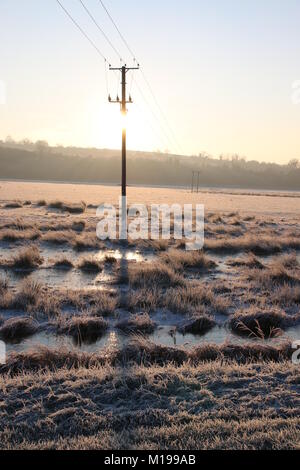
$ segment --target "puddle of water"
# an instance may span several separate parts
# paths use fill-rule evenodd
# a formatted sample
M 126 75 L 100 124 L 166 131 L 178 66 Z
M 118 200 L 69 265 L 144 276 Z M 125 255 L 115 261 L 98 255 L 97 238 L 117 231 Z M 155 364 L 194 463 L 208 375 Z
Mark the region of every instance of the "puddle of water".
M 16 288 L 19 282 L 25 279 L 29 279 L 33 281 L 38 282 L 50 288 L 75 290 L 80 289 L 99 289 L 112 282 L 113 276 L 108 272 L 104 271 L 100 273 L 84 273 L 79 270 L 75 269 L 70 270 L 42 268 L 31 272 L 17 272 L 10 270 L 3 271 L 3 278 L 5 271 L 5 276 L 8 280 L 10 286 Z
M 146 337 L 151 341 L 157 344 L 170 347 L 182 347 L 186 349 L 190 349 L 196 346 L 200 346 L 205 343 L 211 343 L 220 345 L 225 343 L 236 344 L 256 343 L 277 345 L 288 339 L 293 341 L 300 338 L 300 325 L 287 330 L 283 336 L 263 341 L 235 335 L 229 330 L 222 326 L 216 326 L 205 334 L 201 336 L 197 336 L 190 334 L 181 334 L 171 325 L 162 325 L 152 334 Z M 74 341 L 72 337 L 65 335 L 58 335 L 48 332 L 40 332 L 27 339 L 24 340 L 17 344 L 7 344 L 7 353 L 16 352 L 22 352 L 34 349 L 40 346 L 45 346 L 52 349 L 65 349 L 71 351 L 77 351 L 91 353 L 98 353 L 102 351 L 108 353 L 127 344 L 131 337 L 124 335 L 116 331 L 111 330 L 95 342 L 91 343 L 85 342 L 79 344 Z
M 121 250 L 117 249 L 115 250 L 111 250 L 101 251 L 96 255 L 96 259 L 100 261 L 104 260 L 107 256 L 113 257 L 117 260 L 119 260 L 124 259 L 128 261 L 143 262 L 148 262 L 152 261 L 155 257 L 155 255 L 151 253 L 144 253 L 144 254 L 139 251 L 131 250 Z
M 294 327 L 287 330 L 281 337 L 268 339 L 266 340 L 253 339 L 246 337 L 236 335 L 224 326 L 216 326 L 203 335 L 183 334 L 179 332 L 171 325 L 163 325 L 151 335 L 149 337 L 150 340 L 157 344 L 173 347 L 176 346 L 184 347 L 188 349 L 205 343 L 222 344 L 226 342 L 232 344 L 243 344 L 251 342 L 269 344 L 277 344 L 288 339 L 294 340 L 300 338 L 300 326 Z
M 6 350 L 7 354 L 14 352 L 18 353 L 36 349 L 42 345 L 51 349 L 65 349 L 69 351 L 77 351 L 91 353 L 98 352 L 105 349 L 110 350 L 120 347 L 121 341 L 119 336 L 116 332 L 112 331 L 100 338 L 95 342 L 91 344 L 87 342 L 83 342 L 79 345 L 72 337 L 64 335 L 56 335 L 52 333 L 42 332 L 36 334 L 31 337 L 24 340 L 17 344 L 6 344 Z

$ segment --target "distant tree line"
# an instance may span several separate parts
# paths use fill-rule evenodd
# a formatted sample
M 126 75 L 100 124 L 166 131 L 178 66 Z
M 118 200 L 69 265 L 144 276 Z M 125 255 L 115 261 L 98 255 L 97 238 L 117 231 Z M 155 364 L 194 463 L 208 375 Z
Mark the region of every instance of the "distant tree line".
M 298 160 L 294 159 L 286 165 L 280 165 L 272 163 L 262 163 L 255 161 L 247 161 L 237 155 L 229 156 L 220 156 L 218 160 L 204 154 L 189 157 L 157 153 L 128 151 L 128 184 L 190 187 L 192 171 L 200 171 L 200 185 L 204 187 L 217 187 L 286 190 L 300 190 L 300 165 Z M 27 140 L 18 143 L 9 138 L 4 142 L 0 141 L 0 178 L 5 179 L 46 180 L 51 181 L 84 182 L 116 184 L 120 182 L 121 171 L 120 152 L 115 150 L 105 150 L 57 146 L 52 148 L 44 141 L 33 143 Z

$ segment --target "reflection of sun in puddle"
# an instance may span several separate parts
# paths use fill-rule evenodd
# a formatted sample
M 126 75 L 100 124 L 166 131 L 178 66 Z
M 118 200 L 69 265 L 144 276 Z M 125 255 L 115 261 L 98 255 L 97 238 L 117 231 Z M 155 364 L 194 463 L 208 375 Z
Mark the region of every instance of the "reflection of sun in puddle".
M 128 261 L 132 261 L 141 262 L 150 260 L 155 256 L 151 254 L 144 255 L 140 252 L 139 251 L 117 250 L 108 250 L 106 251 L 101 251 L 96 255 L 96 259 L 100 261 L 104 261 L 107 256 L 114 258 L 118 260 L 124 259 Z

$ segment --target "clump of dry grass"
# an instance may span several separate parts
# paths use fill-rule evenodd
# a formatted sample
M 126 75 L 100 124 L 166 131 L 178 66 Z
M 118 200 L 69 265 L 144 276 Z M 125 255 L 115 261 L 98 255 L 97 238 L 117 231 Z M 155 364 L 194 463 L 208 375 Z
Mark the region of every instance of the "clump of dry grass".
M 78 266 L 78 267 L 81 271 L 86 272 L 98 273 L 102 271 L 103 269 L 103 263 L 95 259 L 91 258 L 86 258 L 82 259 Z
M 243 224 L 238 218 L 234 218 L 234 219 L 230 221 L 230 225 L 235 226 L 242 226 Z
M 250 268 L 260 269 L 264 269 L 265 267 L 263 263 L 252 253 L 249 253 L 241 258 L 231 259 L 226 262 L 231 266 L 234 266 L 239 267 L 244 266 Z
M 81 342 L 94 342 L 105 333 L 108 327 L 108 323 L 103 318 L 99 317 L 93 317 L 86 315 L 82 315 L 80 316 L 76 316 L 64 322 L 60 321 L 57 325 L 57 332 L 60 334 L 67 334 L 73 337 L 76 341 Z
M 169 245 L 169 240 L 165 240 L 161 239 L 157 240 L 151 240 L 150 238 L 148 245 L 148 246 L 156 251 L 160 251 L 159 252 L 167 250 Z
M 14 242 L 22 240 L 37 240 L 40 236 L 40 235 L 39 231 L 34 229 L 30 230 L 21 230 L 5 229 L 7 230 L 2 230 L 0 233 L 0 239 L 1 241 L 10 242 Z
M 297 254 L 295 252 L 291 253 L 287 253 L 279 256 L 272 259 L 272 263 L 271 266 L 289 269 L 297 268 L 299 267 L 299 263 L 297 258 Z
M 42 287 L 39 283 L 35 282 L 30 279 L 25 279 L 21 284 L 15 296 L 12 300 L 12 308 L 26 310 L 28 310 L 36 304 L 42 293 Z
M 56 371 L 60 369 L 75 370 L 82 367 L 91 368 L 105 365 L 106 369 L 109 364 L 114 366 L 130 364 L 141 364 L 145 367 L 150 368 L 160 365 L 164 367 L 173 364 L 177 366 L 185 364 L 187 368 L 218 360 L 222 361 L 222 371 L 228 365 L 232 369 L 235 364 L 246 364 L 259 362 L 259 368 L 263 366 L 264 361 L 271 361 L 275 364 L 290 360 L 293 350 L 290 343 L 282 343 L 277 346 L 256 343 L 242 344 L 228 344 L 218 345 L 206 343 L 189 351 L 179 348 L 175 348 L 158 345 L 147 340 L 139 335 L 131 339 L 123 349 L 118 351 L 112 351 L 111 355 L 82 353 L 65 349 L 50 349 L 42 346 L 30 351 L 10 354 L 6 363 L 0 366 L 0 374 L 8 374 L 12 376 L 32 372 L 43 371 Z M 210 370 L 214 370 L 213 363 Z
M 36 317 L 40 316 L 48 318 L 57 317 L 60 315 L 63 302 L 63 295 L 58 292 L 54 292 L 50 289 L 47 289 L 37 282 L 30 279 L 25 279 L 21 284 L 14 296 L 10 295 L 6 303 L 5 308 L 15 309 L 25 311 Z
M 162 287 L 181 286 L 185 284 L 184 279 L 178 274 L 170 267 L 163 263 L 152 263 L 154 264 L 140 263 L 142 264 L 130 265 L 128 271 L 129 278 L 129 282 L 132 287 L 148 287 L 152 288 L 158 286 L 156 287 L 164 288 Z
M 64 230 L 66 231 L 61 231 L 51 232 L 45 233 L 42 237 L 42 241 L 50 244 L 59 245 L 68 244 L 66 243 L 71 243 L 74 237 L 73 233 L 69 230 Z
M 117 307 L 118 303 L 118 296 L 114 292 L 94 289 L 90 290 L 81 289 L 77 290 L 69 289 L 71 290 L 59 290 L 54 293 L 54 297 L 58 300 L 62 308 L 73 308 L 77 310 L 88 311 L 90 316 L 105 316 L 112 315 Z
M 235 313 L 229 320 L 229 325 L 233 331 L 241 335 L 252 337 L 258 337 L 262 339 L 277 336 L 281 334 L 281 330 L 295 322 L 296 318 L 287 316 L 282 310 L 276 309 L 271 311 L 267 310 L 260 310 L 255 307 L 247 311 Z
M 24 207 L 22 203 L 23 202 L 15 200 L 17 201 L 12 201 L 4 204 L 4 208 L 11 209 L 16 209 Z
M 9 373 L 12 375 L 23 373 L 26 371 L 51 370 L 56 370 L 61 368 L 70 369 L 77 369 L 80 367 L 91 367 L 96 364 L 102 364 L 106 361 L 100 357 L 86 353 L 80 353 L 75 351 L 71 351 L 67 349 L 52 349 L 42 346 L 22 353 L 11 353 L 5 365 L 0 366 L 0 373 Z
M 55 201 L 51 201 L 48 205 L 49 208 L 52 209 L 63 209 L 64 203 L 61 201 L 57 200 Z
M 54 263 L 54 268 L 59 269 L 70 270 L 74 267 L 73 263 L 70 259 L 62 257 Z
M 81 232 L 85 229 L 86 225 L 86 222 L 83 220 L 77 220 L 72 223 L 72 230 L 76 231 L 77 232 Z
M 9 229 L 21 231 L 25 230 L 30 229 L 36 228 L 36 225 L 31 223 L 28 223 L 24 222 L 22 218 L 10 218 L 8 221 L 1 224 L 0 225 L 0 229 Z
M 91 250 L 98 249 L 104 246 L 101 242 L 96 236 L 95 234 L 84 234 L 86 235 L 81 235 L 76 237 L 73 241 L 73 246 L 75 250 L 80 251 L 86 251 Z
M 126 307 L 131 311 L 140 310 L 147 312 L 153 311 L 160 305 L 161 301 L 162 294 L 162 290 L 154 287 L 155 288 L 143 288 L 135 290 L 131 289 L 128 296 L 127 303 Z
M 296 285 L 300 283 L 300 279 L 297 275 L 293 273 L 288 271 L 283 265 L 277 264 L 273 264 L 268 268 L 263 270 L 257 269 L 252 269 L 247 272 L 247 278 L 262 287 L 273 289 L 275 286 L 287 284 L 292 285 Z
M 186 286 L 175 289 L 168 289 L 165 294 L 163 300 L 163 305 L 171 311 L 181 313 L 187 313 L 205 311 L 208 309 L 213 313 L 219 313 L 226 314 L 228 311 L 229 304 L 227 299 L 221 296 L 216 295 L 214 291 L 210 288 L 205 286 Z
M 169 266 L 171 266 L 174 270 L 178 270 L 182 271 L 186 268 L 194 268 L 194 269 L 206 271 L 216 266 L 215 262 L 207 257 L 202 251 L 184 251 L 173 249 L 161 255 L 160 259 Z
M 64 203 L 64 202 L 57 200 L 58 201 L 53 201 L 48 204 L 48 208 L 51 209 L 55 209 L 71 213 L 72 214 L 80 214 L 85 212 L 86 208 L 86 203 L 82 201 L 81 203 L 77 204 Z
M 244 231 L 240 228 L 235 227 L 237 226 L 227 225 L 211 225 L 211 224 L 206 226 L 206 228 L 205 233 L 207 237 L 210 236 L 221 235 L 225 235 L 229 237 L 238 237 L 242 235 Z
M 0 308 L 5 309 L 9 308 L 10 304 L 11 306 L 12 297 L 11 293 L 9 290 L 9 283 L 7 277 L 3 276 L 1 276 L 0 279 Z
M 43 259 L 41 255 L 37 246 L 30 246 L 19 251 L 12 259 L 8 264 L 14 269 L 25 270 L 30 270 L 38 268 L 43 262 Z
M 91 297 L 88 300 L 89 305 L 92 309 L 91 314 L 94 316 L 110 316 L 114 314 L 119 302 L 119 298 L 112 292 L 98 291 L 94 291 L 96 292 L 90 294 Z
M 253 343 L 243 344 L 229 344 L 217 345 L 209 344 L 193 349 L 190 354 L 190 361 L 195 364 L 204 361 L 208 361 L 220 359 L 223 360 L 235 361 L 241 364 L 259 361 L 261 365 L 265 361 L 281 362 L 290 360 L 292 353 L 291 343 L 287 342 L 286 343 L 282 343 L 277 346 L 273 346 L 264 344 Z
M 225 223 L 224 219 L 222 218 L 220 214 L 210 214 L 209 216 L 208 214 L 208 218 L 211 223 L 216 224 L 221 224 Z
M 7 291 L 7 290 L 9 286 L 8 280 L 7 277 L 1 276 L 0 279 L 0 295 Z
M 0 329 L 0 337 L 5 341 L 11 342 L 12 341 L 19 341 L 28 337 L 34 334 L 38 331 L 38 325 L 36 321 L 29 317 L 18 317 L 16 318 L 12 318 L 4 322 Z
M 113 363 L 120 363 L 124 364 L 132 362 L 149 366 L 153 366 L 153 364 L 165 365 L 169 363 L 175 364 L 179 366 L 187 362 L 194 365 L 208 361 L 225 360 L 236 361 L 239 363 L 246 363 L 252 361 L 270 361 L 279 362 L 290 359 L 293 351 L 290 343 L 282 343 L 277 346 L 266 345 L 249 343 L 250 344 L 237 345 L 227 344 L 219 345 L 207 343 L 191 350 L 186 350 L 181 348 L 169 347 L 153 343 L 140 336 L 136 336 L 121 350 L 117 354 L 113 359 Z
M 269 255 L 274 254 L 287 249 L 300 249 L 300 241 L 298 237 L 276 237 L 269 235 L 262 235 L 254 236 L 247 234 L 241 237 L 237 238 L 207 239 L 205 240 L 205 250 L 218 253 L 236 253 L 244 251 L 250 251 L 259 256 Z
M 239 213 L 237 212 L 231 212 L 227 214 L 227 216 L 228 218 L 237 217 L 239 216 Z
M 117 363 L 131 363 L 129 362 L 142 363 L 147 365 L 154 364 L 165 364 L 169 362 L 179 365 L 183 364 L 184 362 L 188 360 L 189 353 L 185 350 L 180 348 L 172 348 L 156 344 L 149 341 L 139 335 L 131 339 L 131 341 L 121 350 L 117 354 L 115 359 Z
M 70 213 L 71 214 L 81 214 L 85 212 L 87 207 L 85 202 L 83 201 L 79 204 L 64 204 L 64 210 Z
M 108 264 L 111 264 L 112 265 L 117 263 L 118 262 L 117 258 L 114 257 L 114 256 L 107 254 L 104 259 L 104 262 Z
M 300 286 L 292 286 L 288 284 L 285 284 L 281 286 L 278 286 L 272 294 L 272 298 L 274 302 L 274 303 L 278 304 L 282 306 L 291 306 L 295 304 L 299 305 L 300 303 Z
M 126 333 L 134 333 L 151 334 L 155 330 L 156 326 L 155 322 L 151 319 L 148 313 L 143 313 L 139 314 L 132 315 L 128 318 L 118 321 L 115 326 L 122 331 Z
M 43 207 L 47 205 L 47 202 L 43 199 L 39 200 L 38 199 L 37 203 L 36 203 L 38 207 Z
M 196 335 L 201 335 L 205 333 L 211 329 L 216 325 L 216 323 L 213 318 L 209 317 L 209 316 L 202 313 L 197 315 L 197 313 L 194 313 L 193 317 L 188 320 L 184 324 L 180 329 L 180 330 L 183 334 L 190 333 Z

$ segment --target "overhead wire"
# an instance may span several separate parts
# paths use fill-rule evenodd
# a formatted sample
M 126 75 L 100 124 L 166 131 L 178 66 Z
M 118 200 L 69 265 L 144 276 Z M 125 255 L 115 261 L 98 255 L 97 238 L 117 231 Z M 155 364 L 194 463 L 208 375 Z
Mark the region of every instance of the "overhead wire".
M 124 62 L 121 56 L 121 55 L 104 31 L 96 20 L 92 13 L 90 11 L 87 7 L 83 1 L 84 0 L 79 0 L 80 3 L 86 12 L 97 28 L 102 34 L 105 39 L 114 51 L 122 63 L 123 62 Z
M 167 142 L 168 140 L 169 145 L 173 146 L 173 143 L 169 135 L 165 132 L 164 128 L 160 125 L 160 122 L 156 114 L 153 110 L 151 106 L 150 107 L 149 102 L 146 97 L 136 79 L 135 77 L 133 80 L 140 94 L 146 105 L 149 109 L 151 113 L 154 118 L 158 123 L 160 129 L 162 133 L 166 139 Z
M 135 62 L 136 62 L 136 58 L 129 45 L 125 38 L 121 32 L 118 26 L 102 0 L 99 0 L 99 2 L 103 8 L 107 15 L 117 31 L 121 39 L 125 45 L 131 56 L 133 57 L 134 61 Z
M 92 46 L 96 51 L 102 58 L 102 59 L 110 65 L 112 65 L 110 63 L 105 56 L 100 50 L 90 37 L 88 35 L 78 23 L 72 16 L 69 12 L 63 5 L 60 1 L 61 0 L 56 0 L 59 5 L 72 22 L 79 30 Z
M 64 6 L 60 0 L 56 0 L 63 11 L 72 22 L 101 57 L 104 61 L 106 88 L 109 94 L 109 89 L 107 71 L 108 73 L 107 66 L 111 67 L 110 61 L 105 56 L 94 42 Z M 154 118 L 158 123 L 160 129 L 164 136 L 171 146 L 175 144 L 179 148 L 175 139 L 175 136 L 172 131 L 170 126 L 168 124 L 169 132 L 173 138 L 173 143 L 168 134 L 167 134 L 158 117 L 151 107 L 142 90 L 135 78 L 133 72 L 132 75 L 130 89 L 131 90 L 134 82 L 146 105 L 149 109 Z M 121 63 L 123 60 L 119 52 L 115 47 L 98 23 L 90 11 L 86 6 L 82 0 L 78 0 L 90 18 L 100 31 L 119 58 Z M 98 0 L 104 9 L 110 20 L 113 24 L 126 47 L 132 56 L 135 63 L 137 63 L 137 60 L 125 38 L 102 0 Z M 168 123 L 167 119 L 162 110 L 155 96 L 152 88 L 143 71 L 141 71 L 144 79 L 148 87 L 154 101 L 166 123 Z M 115 72 L 117 80 L 117 95 L 118 95 L 120 83 L 119 82 L 119 75 Z M 153 126 L 151 124 L 152 129 L 153 131 Z
M 182 148 L 176 137 L 168 120 L 163 110 L 156 97 L 148 79 L 147 78 L 145 73 L 141 67 L 141 74 L 149 90 L 153 100 L 161 115 L 174 142 L 173 142 L 172 146 L 175 144 L 178 149 L 179 149 L 181 153 L 184 153 Z M 136 56 L 122 33 L 116 22 L 113 18 L 111 14 L 105 4 L 103 0 L 98 0 L 101 5 L 111 21 L 118 33 L 122 41 L 127 49 L 131 55 L 133 59 L 133 61 L 138 63 Z

